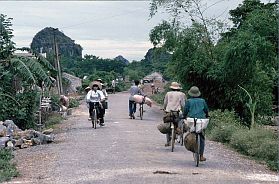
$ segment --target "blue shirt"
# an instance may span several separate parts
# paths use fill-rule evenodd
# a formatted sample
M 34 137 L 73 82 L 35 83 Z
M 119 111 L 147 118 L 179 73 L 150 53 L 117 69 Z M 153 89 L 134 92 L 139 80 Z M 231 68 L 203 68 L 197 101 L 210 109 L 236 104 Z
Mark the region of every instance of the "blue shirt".
M 185 105 L 184 112 L 185 117 L 195 118 L 199 118 L 204 119 L 208 114 L 208 107 L 204 99 L 200 98 L 191 98 L 187 100 Z

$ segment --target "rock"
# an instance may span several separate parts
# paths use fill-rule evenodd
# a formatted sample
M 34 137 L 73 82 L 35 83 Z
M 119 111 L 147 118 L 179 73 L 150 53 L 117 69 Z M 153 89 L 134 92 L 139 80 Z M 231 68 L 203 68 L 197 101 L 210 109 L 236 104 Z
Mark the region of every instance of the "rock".
M 21 149 L 25 148 L 29 148 L 31 146 L 29 144 L 23 143 L 20 147 Z
M 24 139 L 29 139 L 29 140 L 35 137 L 36 135 L 35 136 L 36 132 L 36 131 L 32 129 L 28 130 L 27 130 L 19 132 L 18 133 L 19 136 Z
M 24 139 L 24 144 L 26 144 L 30 146 L 33 146 L 33 144 L 32 140 L 28 140 Z
M 0 124 L 0 137 L 5 137 L 7 134 L 7 130 L 6 126 Z
M 9 148 L 13 148 L 14 146 L 13 142 L 12 141 L 8 141 L 7 144 L 8 149 Z
M 31 140 L 33 145 L 40 145 L 41 143 L 40 139 L 36 138 L 32 138 Z
M 9 137 L 0 137 L 0 148 L 5 148 L 7 143 L 10 139 Z
M 17 132 L 21 130 L 16 126 L 12 120 L 7 120 L 3 123 L 4 127 L 5 125 L 7 129 L 7 136 L 11 137 Z
M 12 120 L 7 120 L 2 124 L 7 127 L 9 126 L 16 127 L 17 127 Z
M 52 134 L 54 130 L 51 128 L 50 129 L 44 130 L 42 133 L 46 135 L 48 135 Z
M 53 134 L 49 135 L 46 135 L 39 132 L 37 132 L 37 137 L 40 141 L 43 145 L 44 144 L 49 143 L 54 141 L 54 135 Z
M 5 123 L 2 121 L 0 121 L 0 125 L 3 125 Z
M 19 139 L 17 140 L 13 140 L 15 141 L 14 144 L 15 147 L 22 147 L 20 146 L 24 143 L 23 139 Z

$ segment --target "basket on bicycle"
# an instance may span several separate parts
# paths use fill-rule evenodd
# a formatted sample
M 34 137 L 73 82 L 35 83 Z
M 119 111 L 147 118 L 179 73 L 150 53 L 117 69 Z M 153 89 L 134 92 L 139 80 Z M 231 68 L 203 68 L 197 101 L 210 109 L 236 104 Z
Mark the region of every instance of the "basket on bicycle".
M 196 129 L 194 126 L 195 119 L 193 118 L 186 118 L 185 120 L 185 124 L 190 128 L 190 132 L 192 132 L 201 133 L 202 131 L 202 130 L 206 129 L 207 125 L 208 127 L 209 119 L 197 119 L 196 117 Z

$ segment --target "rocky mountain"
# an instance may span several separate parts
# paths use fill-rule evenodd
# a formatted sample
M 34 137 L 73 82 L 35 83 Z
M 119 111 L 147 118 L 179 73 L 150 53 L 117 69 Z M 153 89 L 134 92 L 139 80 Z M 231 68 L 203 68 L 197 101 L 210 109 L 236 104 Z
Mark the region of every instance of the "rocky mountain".
M 53 53 L 54 41 L 54 37 L 58 45 L 59 53 L 64 56 L 69 57 L 82 57 L 82 48 L 79 44 L 75 44 L 75 41 L 70 38 L 60 31 L 51 27 L 47 27 L 37 33 L 34 37 L 31 44 L 31 49 L 37 52 L 49 53 Z
M 129 64 L 129 61 L 122 56 L 120 55 L 116 57 L 115 56 L 114 60 L 121 61 L 127 65 Z
M 145 56 L 144 56 L 146 61 L 151 62 L 162 61 L 166 61 L 170 60 L 171 56 L 172 55 L 167 52 L 157 48 L 150 48 L 147 52 Z

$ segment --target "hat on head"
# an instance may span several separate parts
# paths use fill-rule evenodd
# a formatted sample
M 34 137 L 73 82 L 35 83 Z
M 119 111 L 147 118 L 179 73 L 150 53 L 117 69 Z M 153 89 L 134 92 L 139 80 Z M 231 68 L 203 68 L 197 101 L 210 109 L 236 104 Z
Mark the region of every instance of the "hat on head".
M 175 82 L 172 82 L 170 86 L 171 89 L 182 89 L 179 83 Z
M 94 85 L 98 86 L 99 89 L 101 89 L 101 83 L 97 81 L 93 81 L 90 85 L 91 89 Z
M 189 95 L 193 97 L 199 97 L 201 94 L 201 92 L 200 92 L 198 87 L 194 86 L 192 86 L 188 92 Z
M 95 81 L 100 81 L 98 82 L 103 83 L 102 79 L 100 78 L 99 78 Z

